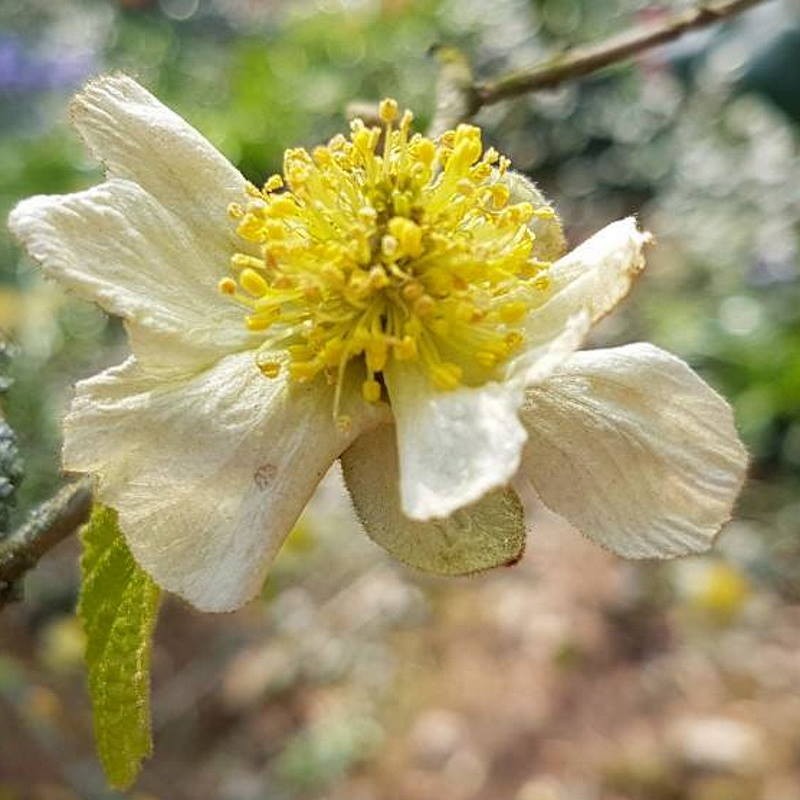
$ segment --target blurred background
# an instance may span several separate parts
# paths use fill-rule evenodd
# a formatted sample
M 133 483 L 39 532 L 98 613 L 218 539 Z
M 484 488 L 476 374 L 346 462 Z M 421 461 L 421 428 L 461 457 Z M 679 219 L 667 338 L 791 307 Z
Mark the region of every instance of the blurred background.
M 468 579 L 432 580 L 392 562 L 358 530 L 335 473 L 330 475 L 285 547 L 259 601 L 236 614 L 206 617 L 173 600 L 165 604 L 156 637 L 153 698 L 156 753 L 128 798 L 150 800 L 795 800 L 800 797 L 800 43 L 800 1 L 772 0 L 729 23 L 695 34 L 600 75 L 485 109 L 478 117 L 489 141 L 538 182 L 560 210 L 573 245 L 616 217 L 635 212 L 658 239 L 646 274 L 620 312 L 601 324 L 594 345 L 646 339 L 681 354 L 732 401 L 752 458 L 751 478 L 734 519 L 710 555 L 662 565 L 624 563 L 589 544 L 543 510 L 534 510 L 527 554 L 519 566 Z M 256 183 L 279 167 L 284 147 L 313 144 L 344 128 L 347 103 L 393 95 L 425 124 L 431 115 L 436 65 L 425 53 L 434 42 L 460 46 L 483 78 L 528 65 L 567 45 L 596 39 L 682 6 L 638 0 L 501 0 L 405 0 L 3 0 L 0 4 L 0 218 L 24 195 L 78 191 L 101 177 L 67 125 L 67 99 L 89 76 L 109 70 L 126 70 L 192 122 Z M 72 614 L 77 590 L 77 545 L 71 540 L 52 553 L 29 575 L 25 600 L 0 615 L 0 800 L 111 799 L 94 756 L 78 629 Z M 73 382 L 123 358 L 124 344 L 119 323 L 43 281 L 2 229 L 0 236 L 0 325 L 9 340 L 3 362 L 4 414 L 16 437 L 0 429 L 0 495 L 15 499 L 15 509 L 0 521 L 7 531 L 59 486 L 59 425 Z

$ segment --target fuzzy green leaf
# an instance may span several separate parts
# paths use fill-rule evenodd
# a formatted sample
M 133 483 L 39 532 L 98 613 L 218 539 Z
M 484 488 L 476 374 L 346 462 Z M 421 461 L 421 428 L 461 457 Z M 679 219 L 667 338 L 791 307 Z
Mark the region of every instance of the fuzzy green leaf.
M 341 457 L 343 472 L 358 517 L 370 538 L 399 560 L 417 569 L 437 575 L 465 575 L 518 562 L 524 552 L 526 536 L 524 513 L 520 499 L 512 489 L 498 489 L 446 518 L 421 522 L 410 519 L 402 511 L 399 490 L 399 469 L 394 426 L 384 425 L 359 438 Z M 381 491 L 376 490 L 376 474 L 385 488 Z
M 126 788 L 134 781 L 142 760 L 152 753 L 149 697 L 151 642 L 158 611 L 159 589 L 135 563 L 119 530 L 116 511 L 96 504 L 89 521 L 82 531 L 83 554 L 81 562 L 82 580 L 78 611 L 87 639 L 86 656 L 89 688 L 93 709 L 96 746 L 109 783 L 116 788 Z

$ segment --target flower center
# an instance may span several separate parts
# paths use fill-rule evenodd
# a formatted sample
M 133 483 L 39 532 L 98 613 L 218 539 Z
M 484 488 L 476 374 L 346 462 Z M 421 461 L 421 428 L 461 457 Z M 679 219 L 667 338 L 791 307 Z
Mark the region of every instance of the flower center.
M 259 255 L 237 253 L 232 259 L 233 277 L 222 279 L 219 289 L 247 307 L 246 327 L 264 334 L 258 362 L 264 375 L 276 377 L 282 362 L 269 354 L 279 350 L 289 352 L 288 372 L 294 381 L 310 381 L 322 372 L 336 386 L 336 413 L 346 370 L 351 361 L 363 365 L 362 394 L 368 402 L 380 401 L 383 391 L 381 375 L 391 361 L 416 362 L 436 388 L 443 390 L 484 383 L 497 375 L 497 367 L 522 344 L 521 323 L 529 307 L 547 286 L 547 262 L 536 260 L 531 220 L 554 218 L 553 209 L 524 202 L 512 203 L 507 160 L 491 148 L 484 151 L 479 128 L 464 124 L 434 140 L 409 132 L 413 116 L 407 110 L 399 120 L 396 101 L 384 100 L 380 106 L 381 129 L 354 120 L 349 139 L 340 135 L 310 152 L 294 148 L 285 153 L 283 175 L 272 175 L 261 189 L 249 185 L 246 205 L 232 204 L 228 213 L 237 223 L 237 232 Z

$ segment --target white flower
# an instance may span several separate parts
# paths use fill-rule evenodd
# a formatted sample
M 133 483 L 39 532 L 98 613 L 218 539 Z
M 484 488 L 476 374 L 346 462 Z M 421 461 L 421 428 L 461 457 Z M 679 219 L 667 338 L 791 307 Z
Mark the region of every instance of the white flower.
M 30 197 L 13 210 L 9 225 L 47 274 L 125 320 L 133 355 L 122 364 L 80 383 L 65 423 L 64 468 L 96 475 L 98 500 L 116 509 L 132 554 L 160 585 L 207 611 L 233 610 L 257 593 L 269 565 L 323 474 L 339 456 L 356 509 L 370 536 L 405 562 L 443 574 L 465 573 L 516 560 L 523 547 L 522 509 L 510 483 L 529 482 L 549 507 L 600 544 L 627 557 L 673 556 L 706 549 L 727 519 L 743 479 L 746 459 L 727 404 L 678 359 L 646 343 L 576 354 L 589 326 L 621 301 L 643 264 L 644 235 L 631 218 L 613 223 L 564 257 L 560 224 L 537 190 L 492 150 L 483 151 L 478 129 L 465 125 L 434 142 L 410 133 L 411 115 L 400 118 L 391 100 L 381 104 L 385 133 L 356 124 L 351 134 L 314 151 L 288 150 L 284 172 L 257 190 L 196 131 L 127 76 L 95 80 L 74 100 L 73 123 L 108 173 L 104 184 L 74 195 Z

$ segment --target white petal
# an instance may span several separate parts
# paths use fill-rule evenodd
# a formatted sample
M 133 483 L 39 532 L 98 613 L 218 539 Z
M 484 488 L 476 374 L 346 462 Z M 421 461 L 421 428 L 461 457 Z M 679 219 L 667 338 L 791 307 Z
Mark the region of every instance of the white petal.
M 403 514 L 400 507 L 398 462 L 395 431 L 392 425 L 383 425 L 362 435 L 341 457 L 344 477 L 358 516 L 369 536 L 395 557 L 415 568 L 438 575 L 463 575 L 514 563 L 521 557 L 525 543 L 525 526 L 522 505 L 513 490 L 497 490 L 444 519 L 425 522 L 413 521 Z
M 103 76 L 91 82 L 74 99 L 71 109 L 72 122 L 92 152 L 105 166 L 109 176 L 129 179 L 136 182 L 168 209 L 176 213 L 199 240 L 207 242 L 214 255 L 232 252 L 234 246 L 242 247 L 226 217 L 227 205 L 245 200 L 245 180 L 236 168 L 206 139 L 183 119 L 165 106 L 135 81 L 122 74 Z
M 288 387 L 286 379 L 266 379 L 256 368 L 252 352 L 227 356 L 211 369 L 186 382 L 155 380 L 133 360 L 79 384 L 76 397 L 65 423 L 64 468 L 98 475 L 97 498 L 118 511 L 121 528 L 137 561 L 163 588 L 176 593 L 204 611 L 227 611 L 242 605 L 259 590 L 268 566 L 319 481 L 334 460 L 364 428 L 375 422 L 372 409 L 347 408 L 354 422 L 348 434 L 340 433 L 332 419 L 331 394 L 317 385 Z
M 576 315 L 586 315 L 590 323 L 594 323 L 614 308 L 629 292 L 634 278 L 644 267 L 643 245 L 649 241 L 649 235 L 638 231 L 634 217 L 630 217 L 610 224 L 552 265 L 548 273 L 551 283 L 541 306 L 531 311 L 525 321 L 525 350 L 509 366 L 509 373 L 524 376 L 529 385 L 550 373 L 536 362 L 550 351 L 549 343 L 563 336 L 566 328 L 575 323 Z M 568 350 L 562 347 L 563 354 L 568 355 Z
M 461 388 L 450 391 L 438 391 L 415 365 L 392 363 L 384 374 L 396 423 L 401 480 L 400 489 L 403 512 L 413 519 L 422 520 L 447 516 L 457 509 L 478 499 L 489 491 L 506 484 L 516 471 L 526 434 L 516 414 L 523 398 L 520 384 L 489 383 L 479 388 Z
M 246 346 L 251 336 L 245 331 L 243 311 L 217 291 L 217 281 L 228 271 L 228 256 L 217 253 L 190 230 L 182 219 L 163 207 L 134 182 L 116 179 L 80 193 L 63 196 L 36 196 L 23 201 L 10 213 L 9 226 L 46 273 L 86 298 L 96 301 L 110 312 L 123 317 L 135 326 L 158 332 L 159 343 L 178 342 L 169 354 L 172 358 L 204 361 Z M 150 354 L 163 360 L 167 353 L 154 346 Z
M 527 346 L 524 355 L 510 368 L 509 381 L 521 380 L 525 386 L 531 386 L 547 378 L 580 348 L 587 336 L 591 327 L 591 320 L 587 311 L 581 311 L 566 319 L 563 329 L 552 339 L 543 343 L 537 347 Z
M 666 557 L 706 550 L 729 515 L 745 474 L 747 455 L 736 433 L 730 406 L 679 359 L 646 343 L 576 354 L 545 382 L 528 390 L 522 416 L 530 437 L 523 456 L 521 474 L 528 477 L 546 505 L 600 544 L 625 557 Z

